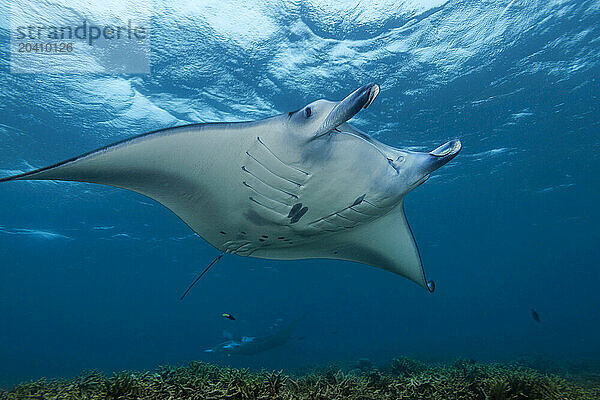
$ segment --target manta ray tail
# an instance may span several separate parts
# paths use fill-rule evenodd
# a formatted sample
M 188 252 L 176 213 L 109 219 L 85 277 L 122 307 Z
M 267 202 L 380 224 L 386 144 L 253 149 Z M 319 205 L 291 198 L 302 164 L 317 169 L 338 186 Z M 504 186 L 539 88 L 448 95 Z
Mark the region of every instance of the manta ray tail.
M 193 282 L 187 289 L 180 298 L 179 300 L 182 301 L 195 284 L 196 284 L 209 269 L 222 258 L 225 253 L 223 251 L 219 256 L 214 259 Z
M 20 180 L 57 180 L 95 183 L 119 187 L 140 193 L 156 200 L 170 209 L 186 223 L 192 218 L 194 207 L 199 203 L 195 200 L 202 195 L 201 189 L 193 181 L 194 176 L 189 174 L 191 167 L 185 160 L 194 160 L 198 157 L 190 157 L 191 143 L 206 140 L 206 135 L 202 128 L 211 124 L 192 125 L 155 131 L 124 140 L 58 163 L 29 172 L 0 179 L 0 182 Z M 180 298 L 181 301 L 198 281 L 225 253 L 221 253 L 196 279 Z

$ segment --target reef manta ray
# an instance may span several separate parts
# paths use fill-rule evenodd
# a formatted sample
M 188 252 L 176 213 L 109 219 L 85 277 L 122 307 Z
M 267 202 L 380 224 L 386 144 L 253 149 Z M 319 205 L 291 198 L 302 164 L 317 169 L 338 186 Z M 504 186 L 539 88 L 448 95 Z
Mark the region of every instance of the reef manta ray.
M 431 173 L 455 157 L 461 149 L 461 141 L 453 140 L 428 153 L 408 151 L 391 147 L 377 141 L 346 122 L 361 110 L 369 106 L 379 93 L 379 85 L 371 84 L 359 88 L 339 102 L 317 100 L 296 111 L 256 121 L 227 123 L 202 123 L 164 129 L 136 136 L 56 164 L 0 180 L 55 180 L 88 182 L 128 189 L 152 198 L 171 210 L 199 235 L 224 253 L 271 259 L 329 258 L 353 261 L 381 268 L 403 276 L 433 292 L 434 283 L 426 280 L 418 250 L 403 210 L 403 196 L 427 179 Z
M 301 317 L 276 331 L 277 332 L 264 336 L 255 337 L 253 336 L 244 336 L 240 338 L 235 338 L 231 337 L 226 341 L 219 344 L 209 349 L 205 350 L 206 353 L 210 353 L 225 354 L 229 356 L 234 355 L 255 355 L 285 344 L 290 340 L 293 333 L 303 318 Z

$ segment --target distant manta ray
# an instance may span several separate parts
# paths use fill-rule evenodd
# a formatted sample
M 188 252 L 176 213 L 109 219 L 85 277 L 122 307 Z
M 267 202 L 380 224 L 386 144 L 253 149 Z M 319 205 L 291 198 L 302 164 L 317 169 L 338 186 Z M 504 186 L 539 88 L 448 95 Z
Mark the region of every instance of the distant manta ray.
M 254 337 L 244 336 L 238 339 L 232 337 L 228 340 L 217 345 L 204 351 L 207 353 L 225 354 L 229 356 L 234 355 L 255 355 L 283 345 L 289 341 L 293 333 L 303 318 L 301 317 L 280 329 L 274 333 L 266 336 Z
M 361 110 L 369 106 L 379 93 L 379 85 L 371 84 L 359 88 L 339 102 L 318 100 L 296 111 L 256 121 L 229 123 L 203 123 L 164 129 L 140 135 L 53 165 L 0 180 L 58 180 L 88 182 L 125 188 L 152 198 L 170 209 L 194 231 L 223 253 L 271 259 L 293 259 L 324 258 L 354 261 L 381 268 L 403 276 L 433 292 L 434 283 L 426 280 L 418 250 L 403 210 L 404 196 L 427 179 L 429 174 L 454 158 L 462 148 L 459 140 L 453 140 L 428 153 L 416 152 L 393 148 L 377 141 L 346 122 Z

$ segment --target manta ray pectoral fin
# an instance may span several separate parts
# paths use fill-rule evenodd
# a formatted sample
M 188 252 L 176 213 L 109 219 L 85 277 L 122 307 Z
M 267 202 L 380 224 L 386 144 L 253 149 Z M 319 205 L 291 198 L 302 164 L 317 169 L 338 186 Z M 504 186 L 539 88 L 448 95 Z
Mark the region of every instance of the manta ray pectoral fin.
M 131 190 L 154 199 L 171 210 L 193 229 L 198 223 L 198 211 L 211 207 L 211 200 L 207 186 L 219 184 L 216 179 L 211 179 L 205 172 L 211 170 L 211 166 L 197 149 L 205 149 L 209 143 L 213 146 L 212 152 L 217 154 L 227 146 L 211 137 L 223 137 L 228 135 L 219 135 L 221 130 L 235 129 L 235 124 L 197 124 L 160 130 L 137 136 L 44 168 L 6 178 L 0 179 L 0 182 L 18 180 L 57 180 L 87 182 L 113 186 Z
M 415 282 L 432 293 L 435 287 L 433 281 L 427 281 L 424 272 L 419 252 L 414 238 L 403 210 L 404 205 L 400 204 L 385 215 L 373 221 L 333 236 L 331 242 L 335 256 L 328 257 L 362 263 L 387 270 L 405 277 Z

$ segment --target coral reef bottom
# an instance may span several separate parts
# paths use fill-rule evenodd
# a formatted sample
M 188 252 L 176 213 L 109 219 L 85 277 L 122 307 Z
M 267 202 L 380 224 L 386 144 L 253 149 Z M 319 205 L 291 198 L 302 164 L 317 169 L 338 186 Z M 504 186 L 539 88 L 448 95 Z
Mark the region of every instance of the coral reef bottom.
M 98 372 L 89 372 L 69 380 L 40 380 L 15 386 L 12 390 L 5 392 L 0 391 L 0 399 L 217 399 L 441 399 L 474 399 L 489 400 L 528 399 L 600 399 L 600 375 L 559 376 L 516 365 L 482 364 L 461 359 L 449 364 L 430 364 L 406 358 L 399 358 L 383 368 L 376 368 L 367 360 L 361 360 L 356 368 L 350 371 L 332 367 L 299 375 L 287 375 L 282 372 L 252 372 L 242 369 L 225 368 L 195 361 L 184 367 L 160 367 L 154 372 L 123 372 L 108 376 Z

